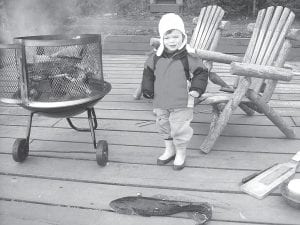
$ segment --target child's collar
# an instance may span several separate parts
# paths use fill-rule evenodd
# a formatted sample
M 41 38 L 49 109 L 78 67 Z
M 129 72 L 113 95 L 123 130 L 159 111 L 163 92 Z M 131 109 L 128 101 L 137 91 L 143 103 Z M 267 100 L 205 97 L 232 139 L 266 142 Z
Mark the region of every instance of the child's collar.
M 168 53 L 165 49 L 163 52 L 162 57 L 167 58 L 179 59 L 186 56 L 187 52 L 186 48 L 185 47 L 179 50 L 174 51 L 176 52 Z

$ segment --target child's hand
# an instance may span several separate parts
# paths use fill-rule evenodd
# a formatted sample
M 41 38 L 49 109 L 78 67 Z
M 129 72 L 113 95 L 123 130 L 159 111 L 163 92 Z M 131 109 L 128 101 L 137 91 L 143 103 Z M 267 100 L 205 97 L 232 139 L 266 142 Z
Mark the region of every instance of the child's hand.
M 189 94 L 190 95 L 195 98 L 198 98 L 200 96 L 199 92 L 198 92 L 194 90 L 192 91 L 190 91 Z

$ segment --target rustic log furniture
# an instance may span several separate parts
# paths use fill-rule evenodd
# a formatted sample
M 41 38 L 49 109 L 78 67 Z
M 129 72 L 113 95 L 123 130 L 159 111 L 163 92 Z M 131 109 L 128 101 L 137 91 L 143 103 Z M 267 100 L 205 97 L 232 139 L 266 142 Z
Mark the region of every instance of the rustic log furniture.
M 296 15 L 290 9 L 279 6 L 275 7 L 272 6 L 259 11 L 256 22 L 253 29 L 253 33 L 244 57 L 243 58 L 227 55 L 221 53 L 198 50 L 197 52 L 201 57 L 215 61 L 231 63 L 231 73 L 235 75 L 239 75 L 236 88 L 233 94 L 204 94 L 201 98 L 201 104 L 211 104 L 213 116 L 208 135 L 199 148 L 207 154 L 212 148 L 220 135 L 226 126 L 232 114 L 238 106 L 243 107 L 249 116 L 256 112 L 264 114 L 284 133 L 287 138 L 295 138 L 294 130 L 290 127 L 268 103 L 272 96 L 278 81 L 290 81 L 293 75 L 292 71 L 281 67 L 283 67 L 291 46 L 291 40 L 299 40 L 299 30 L 290 28 Z

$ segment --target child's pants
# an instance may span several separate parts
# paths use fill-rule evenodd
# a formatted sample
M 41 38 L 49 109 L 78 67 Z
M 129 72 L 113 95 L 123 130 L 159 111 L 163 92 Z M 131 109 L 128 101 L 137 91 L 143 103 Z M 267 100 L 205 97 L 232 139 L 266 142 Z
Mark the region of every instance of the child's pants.
M 158 129 L 159 134 L 161 135 L 163 139 L 168 139 L 173 138 L 173 142 L 176 148 L 186 148 L 189 142 L 193 135 L 193 130 L 190 125 L 193 118 L 193 108 L 166 109 L 157 108 L 153 110 L 157 117 L 156 122 Z

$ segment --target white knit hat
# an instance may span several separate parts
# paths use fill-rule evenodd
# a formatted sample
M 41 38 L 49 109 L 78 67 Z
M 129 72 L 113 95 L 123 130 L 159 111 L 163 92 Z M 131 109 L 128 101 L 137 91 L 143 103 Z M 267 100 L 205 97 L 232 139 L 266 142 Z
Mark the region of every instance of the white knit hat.
M 164 15 L 163 15 L 161 19 L 160 20 L 158 28 L 159 28 L 160 41 L 160 45 L 156 53 L 157 56 L 161 56 L 164 50 L 164 38 L 163 40 L 164 35 L 167 31 L 175 29 L 180 31 L 183 33 L 184 37 L 182 45 L 179 48 L 179 50 L 183 48 L 186 45 L 187 41 L 187 36 L 185 30 L 184 23 L 180 16 L 173 13 L 169 13 Z

